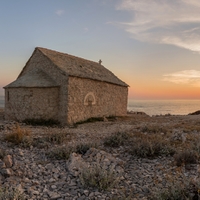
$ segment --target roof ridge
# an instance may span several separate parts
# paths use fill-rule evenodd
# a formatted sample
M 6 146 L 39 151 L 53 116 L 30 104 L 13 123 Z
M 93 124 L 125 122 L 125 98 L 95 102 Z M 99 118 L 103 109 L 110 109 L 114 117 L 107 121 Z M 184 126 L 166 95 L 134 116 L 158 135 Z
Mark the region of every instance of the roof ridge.
M 77 56 L 72 55 L 67 53 L 64 53 L 59 51 L 46 48 L 42 47 L 36 47 L 35 49 L 41 50 L 40 51 L 44 54 L 46 53 L 42 50 L 53 52 L 57 54 L 61 54 L 62 55 L 67 56 L 78 59 L 89 62 L 92 62 L 96 64 L 99 64 L 99 62 L 94 61 L 87 59 Z M 101 65 L 101 66 L 105 67 L 102 65 Z M 46 56 L 48 57 L 47 54 Z
M 40 51 L 45 57 L 51 61 L 54 65 L 67 74 L 70 75 L 78 77 L 87 78 L 96 80 L 103 81 L 127 87 L 128 85 L 117 77 L 114 73 L 102 65 L 98 62 L 96 62 L 79 57 L 49 49 L 41 47 L 36 47 L 35 51 L 36 50 Z

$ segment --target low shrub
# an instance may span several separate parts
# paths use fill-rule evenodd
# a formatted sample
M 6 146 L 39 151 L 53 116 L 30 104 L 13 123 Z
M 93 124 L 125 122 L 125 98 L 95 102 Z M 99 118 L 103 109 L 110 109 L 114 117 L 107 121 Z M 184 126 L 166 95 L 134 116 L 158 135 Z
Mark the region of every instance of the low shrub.
M 45 139 L 41 137 L 36 137 L 38 138 L 34 138 L 33 141 L 32 145 L 35 147 L 42 149 L 44 148 L 47 149 L 50 147 L 49 141 L 48 143 L 45 137 Z
M 4 139 L 5 141 L 10 142 L 17 145 L 21 144 L 23 146 L 30 146 L 32 141 L 32 139 L 30 135 L 30 131 L 27 129 L 22 129 L 19 125 L 18 123 L 15 128 L 9 133 L 5 135 Z
M 6 152 L 2 149 L 0 149 L 0 159 L 2 159 L 6 156 Z
M 141 131 L 144 133 L 155 133 L 153 134 L 160 133 L 165 133 L 165 135 L 168 131 L 166 128 L 154 125 L 153 127 L 153 125 L 151 126 L 147 125 L 149 126 L 146 126 L 142 127 Z
M 75 150 L 71 147 L 59 147 L 52 149 L 48 152 L 46 153 L 47 157 L 52 159 L 59 160 L 68 160 L 70 156 L 70 154 Z
M 190 144 L 190 149 L 196 152 L 197 152 L 198 155 L 200 155 L 200 138 L 199 134 L 197 135 L 190 135 L 192 136 L 188 135 L 190 136 L 189 138 L 190 142 L 189 140 Z
M 22 122 L 28 125 L 37 126 L 56 126 L 60 125 L 60 122 L 53 119 L 47 119 L 49 120 L 43 119 L 27 119 Z
M 188 200 L 189 198 L 189 196 L 188 189 L 184 188 L 180 183 L 177 185 L 173 185 L 167 188 L 168 189 L 164 189 L 160 190 L 156 195 L 155 193 L 151 199 L 152 200 Z
M 91 167 L 83 170 L 80 175 L 80 180 L 84 187 L 89 188 L 96 188 L 101 191 L 101 190 L 105 190 L 109 189 L 113 187 L 117 184 L 118 180 L 115 174 L 112 170 L 107 170 L 103 169 L 98 165 Z
M 80 121 L 74 124 L 77 125 L 87 123 L 93 122 L 104 121 L 104 118 L 102 117 L 94 117 L 87 119 L 88 120 Z
M 104 145 L 110 147 L 118 147 L 122 145 L 124 145 L 125 142 L 129 139 L 129 135 L 127 133 L 119 132 L 117 133 L 116 133 L 110 136 L 105 138 L 104 141 Z
M 116 121 L 118 117 L 114 116 L 110 116 L 105 118 L 109 121 Z
M 199 183 L 198 185 L 191 181 L 192 180 L 187 178 L 189 177 L 184 176 L 181 181 L 175 180 L 175 178 L 168 180 L 168 186 L 165 188 L 161 188 L 163 189 L 158 188 L 156 192 L 155 190 L 149 199 L 152 200 L 194 200 L 199 199 Z
M 23 194 L 16 189 L 10 188 L 0 188 L 0 200 L 25 200 L 25 198 Z
M 151 157 L 161 156 L 174 155 L 175 151 L 174 147 L 172 146 L 171 146 L 170 142 L 167 141 L 162 138 L 163 137 L 157 134 L 143 135 L 145 134 L 139 134 L 135 136 L 137 137 L 133 137 L 129 145 L 130 147 L 128 151 L 133 155 L 144 158 Z
M 190 150 L 186 150 L 179 152 L 176 154 L 175 153 L 174 159 L 176 163 L 177 166 L 180 166 L 184 164 L 184 165 L 191 164 L 196 164 L 198 161 L 198 157 L 197 152 Z
M 76 148 L 76 153 L 84 155 L 90 148 L 96 146 L 89 143 L 81 143 L 77 145 Z
M 68 134 L 64 132 L 58 132 L 56 133 L 49 133 L 46 139 L 47 139 L 48 142 L 56 144 L 60 144 L 64 143 L 67 139 Z
M 110 200 L 132 200 L 134 199 L 133 195 L 134 197 L 133 193 L 134 189 L 133 188 L 131 189 L 125 188 L 122 188 L 118 189 L 118 190 L 117 194 L 113 194 L 113 195 Z

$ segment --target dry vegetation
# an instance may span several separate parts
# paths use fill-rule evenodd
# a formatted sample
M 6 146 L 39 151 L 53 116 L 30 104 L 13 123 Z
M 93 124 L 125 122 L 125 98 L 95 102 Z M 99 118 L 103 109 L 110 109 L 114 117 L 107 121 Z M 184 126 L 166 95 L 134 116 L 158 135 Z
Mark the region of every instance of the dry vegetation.
M 124 152 L 134 157 L 152 159 L 154 158 L 168 156 L 174 158 L 174 165 L 181 168 L 191 164 L 198 164 L 200 159 L 200 120 L 196 119 L 197 120 L 188 119 L 189 117 L 185 119 L 172 117 L 153 117 L 155 118 L 132 116 L 131 117 L 119 118 L 118 121 L 105 123 L 105 126 L 120 123 L 132 125 L 131 129 L 123 131 L 116 131 L 110 134 L 106 134 L 99 136 L 95 136 L 94 140 L 89 143 L 84 141 L 88 141 L 87 137 L 91 137 L 90 133 L 83 134 L 83 141 L 76 137 L 74 133 L 61 128 L 55 128 L 47 129 L 44 135 L 35 134 L 33 133 L 34 127 L 26 126 L 21 127 L 18 123 L 12 130 L 6 132 L 3 137 L 3 141 L 25 148 L 45 148 L 47 157 L 50 159 L 69 159 L 71 153 L 75 152 L 83 155 L 92 147 L 106 150 L 112 152 L 113 149 L 122 148 Z M 150 199 L 172 200 L 181 199 L 191 199 L 190 194 L 191 192 L 199 197 L 200 183 L 192 182 L 188 179 L 184 179 L 181 183 L 176 181 L 172 175 L 168 177 L 169 187 L 164 189 L 152 192 Z M 99 190 L 106 190 L 116 186 L 118 183 L 115 174 L 111 171 L 102 170 L 98 165 L 95 168 L 89 169 L 83 171 L 80 178 L 83 185 L 85 188 L 91 187 L 96 188 Z M 1 196 L 6 196 L 8 192 L 6 189 L 1 189 L 0 192 L 0 199 L 4 199 Z M 0 149 L 0 159 L 7 153 Z M 17 195 L 16 191 L 12 191 L 12 195 Z M 124 199 L 129 199 L 130 195 L 129 193 Z M 18 199 L 22 199 L 22 197 L 18 197 Z

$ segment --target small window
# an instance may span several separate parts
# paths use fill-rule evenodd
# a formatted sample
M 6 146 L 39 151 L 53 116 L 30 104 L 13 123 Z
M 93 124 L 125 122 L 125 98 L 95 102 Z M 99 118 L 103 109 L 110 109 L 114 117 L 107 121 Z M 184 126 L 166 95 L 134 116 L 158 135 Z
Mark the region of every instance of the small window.
M 7 92 L 7 101 L 11 100 L 10 99 L 10 95 L 8 90 Z
M 90 92 L 85 96 L 84 101 L 84 105 L 91 106 L 96 104 L 96 100 L 94 95 L 93 92 Z

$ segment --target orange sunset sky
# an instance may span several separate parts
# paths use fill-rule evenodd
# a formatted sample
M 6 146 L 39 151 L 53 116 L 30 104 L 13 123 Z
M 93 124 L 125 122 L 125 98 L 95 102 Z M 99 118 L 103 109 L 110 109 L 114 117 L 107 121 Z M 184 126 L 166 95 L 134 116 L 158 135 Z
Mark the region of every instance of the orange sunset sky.
M 200 99 L 200 7 L 200 2 L 197 0 L 159 0 L 84 0 L 65 1 L 61 0 L 40 0 L 30 1 L 20 0 L 18 1 L 12 0 L 0 2 L 0 21 L 1 27 L 0 36 L 0 95 L 4 95 L 4 91 L 2 87 L 15 80 L 34 50 L 37 46 L 51 49 L 81 57 L 94 61 L 103 60 L 102 64 L 129 85 L 129 99 Z

